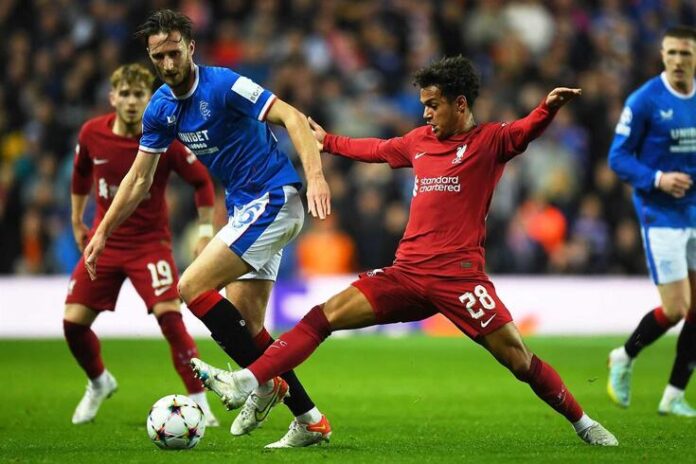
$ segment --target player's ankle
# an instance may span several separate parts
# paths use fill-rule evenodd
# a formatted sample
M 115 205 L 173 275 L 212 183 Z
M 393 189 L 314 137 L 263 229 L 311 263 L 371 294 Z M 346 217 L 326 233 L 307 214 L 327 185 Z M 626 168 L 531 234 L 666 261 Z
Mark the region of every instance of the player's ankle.
M 255 393 L 260 396 L 266 396 L 270 395 L 273 391 L 274 387 L 274 380 L 270 380 L 264 383 L 260 384 L 259 385 L 259 386 L 254 389 Z
M 588 416 L 587 414 L 583 413 L 582 417 L 578 421 L 571 423 L 577 433 L 579 433 L 595 424 L 595 421 Z
M 322 417 L 321 413 L 316 406 L 305 413 L 296 416 L 296 421 L 306 424 L 314 424 L 320 421 Z
M 259 387 L 259 382 L 253 374 L 249 369 L 243 369 L 234 373 L 239 387 L 246 393 L 250 393 Z

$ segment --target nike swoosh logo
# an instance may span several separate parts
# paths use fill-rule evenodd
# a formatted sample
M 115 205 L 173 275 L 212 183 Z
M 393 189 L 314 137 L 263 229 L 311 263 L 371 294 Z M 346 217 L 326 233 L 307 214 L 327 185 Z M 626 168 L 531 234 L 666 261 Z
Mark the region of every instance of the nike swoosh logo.
M 483 328 L 487 327 L 494 318 L 495 318 L 496 314 L 493 314 L 488 320 L 484 321 L 481 322 L 481 327 Z
M 100 165 L 108 163 L 110 161 L 107 159 L 101 159 L 95 158 L 93 162 L 94 162 L 95 165 Z
M 168 286 L 159 288 L 154 290 L 155 297 L 156 296 L 160 296 L 170 289 L 171 287 L 171 285 Z
M 311 425 L 307 427 L 307 430 L 314 432 L 318 432 L 323 434 L 328 431 L 328 426 L 324 423 L 319 424 L 321 425 Z
M 275 400 L 271 400 L 263 409 L 259 409 L 255 408 L 255 418 L 257 422 L 261 422 L 265 420 L 269 413 L 271 409 L 278 402 Z
M 417 159 L 427 154 L 426 152 L 421 152 L 417 153 L 414 157 L 414 159 Z

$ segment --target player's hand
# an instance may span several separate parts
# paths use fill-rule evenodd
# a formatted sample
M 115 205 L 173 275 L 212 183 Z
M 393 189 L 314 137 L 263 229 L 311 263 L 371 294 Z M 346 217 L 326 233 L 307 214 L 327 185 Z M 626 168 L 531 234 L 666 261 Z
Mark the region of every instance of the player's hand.
M 688 174 L 680 172 L 664 172 L 661 176 L 659 181 L 658 188 L 664 192 L 676 198 L 681 198 L 685 196 L 687 190 L 689 190 L 693 183 L 692 179 Z
M 576 88 L 570 88 L 560 87 L 552 90 L 547 96 L 546 101 L 546 105 L 551 108 L 555 109 L 559 108 L 564 105 L 571 100 L 578 96 L 582 94 L 582 89 Z
M 91 280 L 96 280 L 97 275 L 96 272 L 96 266 L 97 260 L 105 248 L 106 240 L 103 234 L 96 232 L 95 234 L 85 248 L 83 255 L 86 269 L 89 275 Z
M 194 248 L 193 252 L 194 258 L 199 256 L 203 250 L 211 240 L 213 238 L 211 237 L 199 237 L 194 246 Z
M 307 180 L 307 193 L 308 207 L 310 214 L 314 217 L 318 217 L 321 219 L 325 219 L 331 213 L 330 194 L 330 189 L 323 175 L 319 175 Z
M 86 244 L 87 246 L 89 229 L 82 221 L 72 222 L 73 235 L 78 248 L 81 253 L 84 251 Z
M 323 151 L 323 145 L 324 139 L 327 134 L 325 130 L 310 117 L 308 117 L 308 121 L 313 134 L 316 140 L 319 151 Z

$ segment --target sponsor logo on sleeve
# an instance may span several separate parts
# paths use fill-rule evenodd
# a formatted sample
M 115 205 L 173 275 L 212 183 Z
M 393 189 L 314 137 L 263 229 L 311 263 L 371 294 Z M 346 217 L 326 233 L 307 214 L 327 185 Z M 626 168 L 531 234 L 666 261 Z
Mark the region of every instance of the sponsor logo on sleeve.
M 620 118 L 615 130 L 616 134 L 621 135 L 628 137 L 631 133 L 631 125 L 633 114 L 632 116 L 632 111 L 627 105 L 623 110 L 621 114 Z
M 237 79 L 231 88 L 231 90 L 246 99 L 255 104 L 263 91 L 262 87 L 251 80 L 247 78 L 242 76 Z

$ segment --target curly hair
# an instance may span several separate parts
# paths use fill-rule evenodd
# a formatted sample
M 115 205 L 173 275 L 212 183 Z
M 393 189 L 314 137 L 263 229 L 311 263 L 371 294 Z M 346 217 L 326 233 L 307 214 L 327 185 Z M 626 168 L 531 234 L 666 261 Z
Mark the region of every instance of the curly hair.
M 452 102 L 458 95 L 464 95 L 469 106 L 472 107 L 479 94 L 480 84 L 479 78 L 473 64 L 470 60 L 460 55 L 453 57 L 445 57 L 417 71 L 414 75 L 413 84 L 423 88 L 430 86 L 435 86 L 439 88 L 445 98 Z
M 192 40 L 192 22 L 190 18 L 182 13 L 176 12 L 169 9 L 161 9 L 151 14 L 143 24 L 138 29 L 134 35 L 138 39 L 142 39 L 146 44 L 149 37 L 161 33 L 169 33 L 173 31 L 177 31 L 181 33 L 182 38 L 188 43 Z
M 136 63 L 132 63 L 121 66 L 113 72 L 110 78 L 110 84 L 113 89 L 117 89 L 123 81 L 124 82 L 131 86 L 136 83 L 140 83 L 144 84 L 146 88 L 151 90 L 155 79 L 154 75 L 146 68 L 140 64 Z

